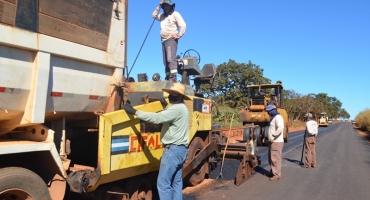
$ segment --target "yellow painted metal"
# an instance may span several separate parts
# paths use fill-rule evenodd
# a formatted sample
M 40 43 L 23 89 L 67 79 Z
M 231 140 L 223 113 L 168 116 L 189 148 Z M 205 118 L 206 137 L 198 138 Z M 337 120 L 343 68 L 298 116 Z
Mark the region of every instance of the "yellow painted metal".
M 142 174 L 159 170 L 160 159 L 163 153 L 163 147 L 160 142 L 160 133 L 158 132 L 141 134 L 140 125 L 140 120 L 135 116 L 128 114 L 123 110 L 107 113 L 100 116 L 98 158 L 98 165 L 101 170 L 101 176 L 99 180 L 89 191 L 93 191 L 101 184 L 107 183 Z M 191 141 L 198 131 L 207 131 L 211 130 L 211 101 L 207 99 L 204 99 L 203 112 L 193 111 L 193 97 L 192 100 L 186 100 L 185 103 L 189 110 L 189 141 Z M 129 136 L 129 152 L 116 155 L 111 155 L 112 136 Z M 162 105 L 158 100 L 152 103 L 135 106 L 136 110 L 151 112 L 158 112 L 164 109 Z
M 98 185 L 145 173 L 150 172 L 149 169 L 153 171 L 158 170 L 159 164 L 159 160 L 163 152 L 163 148 L 159 149 L 145 149 L 144 151 L 130 152 L 125 154 L 111 155 L 111 150 L 112 136 L 122 136 L 137 137 L 140 133 L 140 120 L 135 116 L 128 114 L 123 110 L 107 113 L 100 116 L 98 157 L 98 165 L 101 170 L 101 177 L 97 183 L 90 191 L 93 191 Z M 150 112 L 157 112 L 164 109 L 160 102 L 154 102 L 149 104 L 136 106 L 135 109 L 138 110 Z M 161 133 L 154 133 L 155 135 L 159 135 Z

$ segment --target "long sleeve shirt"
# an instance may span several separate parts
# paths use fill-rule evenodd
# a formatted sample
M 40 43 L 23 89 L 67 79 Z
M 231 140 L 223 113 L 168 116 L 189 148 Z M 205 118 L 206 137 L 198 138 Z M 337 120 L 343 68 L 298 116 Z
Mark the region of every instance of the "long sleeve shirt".
M 177 34 L 181 37 L 185 34 L 186 26 L 186 24 L 181 15 L 177 11 L 171 12 L 173 13 L 167 16 L 166 17 L 164 13 L 158 14 L 161 7 L 159 6 L 152 12 L 152 17 L 157 20 L 160 21 L 160 25 L 161 29 L 160 32 L 162 42 L 172 37 L 173 34 Z
M 156 113 L 140 111 L 137 112 L 137 117 L 142 120 L 156 124 L 163 124 L 160 137 L 162 144 L 165 145 L 170 144 L 183 145 L 187 146 L 189 141 L 189 112 L 185 104 L 181 103 L 179 104 L 175 104 L 166 107 L 166 109 L 160 112 Z
M 317 122 L 313 120 L 310 120 L 306 122 L 305 137 L 311 136 L 311 134 L 309 132 L 313 133 L 316 137 L 318 133 L 318 126 Z
M 269 140 L 271 141 L 271 138 L 275 138 L 272 142 L 284 142 L 283 134 L 284 128 L 284 122 L 283 117 L 279 114 L 274 117 L 274 119 L 270 122 L 269 129 Z M 279 137 L 276 137 L 277 136 Z

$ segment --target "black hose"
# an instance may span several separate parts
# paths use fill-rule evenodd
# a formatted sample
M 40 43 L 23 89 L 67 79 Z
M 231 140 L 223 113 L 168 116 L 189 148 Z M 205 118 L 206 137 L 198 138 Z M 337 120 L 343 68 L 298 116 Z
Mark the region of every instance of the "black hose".
M 150 32 L 154 23 L 155 19 L 153 19 L 153 21 L 149 29 L 143 42 L 137 55 L 131 68 L 130 69 L 130 70 L 127 75 L 128 78 L 129 76 L 129 75 L 131 72 L 133 68 L 140 53 Z

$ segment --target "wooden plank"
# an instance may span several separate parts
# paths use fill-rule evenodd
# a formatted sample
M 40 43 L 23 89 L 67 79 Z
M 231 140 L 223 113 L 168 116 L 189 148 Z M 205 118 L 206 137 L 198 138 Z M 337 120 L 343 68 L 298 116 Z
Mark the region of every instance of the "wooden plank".
M 93 0 L 89 1 L 83 0 L 39 0 L 40 7 L 39 8 L 39 12 L 76 25 L 107 35 L 109 35 L 111 21 L 113 8 L 113 2 L 108 0 Z
M 0 0 L 0 22 L 3 23 L 11 25 L 14 25 L 15 17 L 15 4 L 13 4 Z
M 38 30 L 38 0 L 18 0 L 17 3 L 15 26 L 21 28 L 35 32 L 39 31 Z
M 40 33 L 65 40 L 87 46 L 95 48 L 106 51 L 108 40 L 108 36 L 100 33 L 83 28 L 69 23 L 49 16 L 39 13 L 39 33 Z

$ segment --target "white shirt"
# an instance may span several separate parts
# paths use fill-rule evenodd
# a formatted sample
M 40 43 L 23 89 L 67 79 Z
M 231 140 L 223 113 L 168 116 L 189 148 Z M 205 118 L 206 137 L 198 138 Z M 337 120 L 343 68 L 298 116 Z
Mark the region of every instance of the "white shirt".
M 270 142 L 284 142 L 283 134 L 284 130 L 284 122 L 283 117 L 279 114 L 274 117 L 274 119 L 270 122 L 269 129 L 269 137 L 268 137 Z M 275 136 L 279 136 L 277 138 L 273 137 Z
M 311 134 L 308 133 L 309 126 L 310 127 L 312 126 L 316 128 L 310 128 L 316 137 L 318 133 L 318 126 L 317 122 L 313 120 L 309 120 L 306 124 L 305 136 L 307 137 L 311 135 Z
M 171 14 L 167 16 L 166 16 L 162 13 L 163 14 L 158 14 L 159 10 L 160 10 L 160 6 L 159 6 L 152 12 L 152 17 L 160 22 L 161 29 L 160 33 L 162 41 L 162 42 L 172 37 L 173 34 L 177 34 L 181 37 L 185 34 L 186 26 L 186 24 L 181 15 L 176 11 L 175 11 Z

